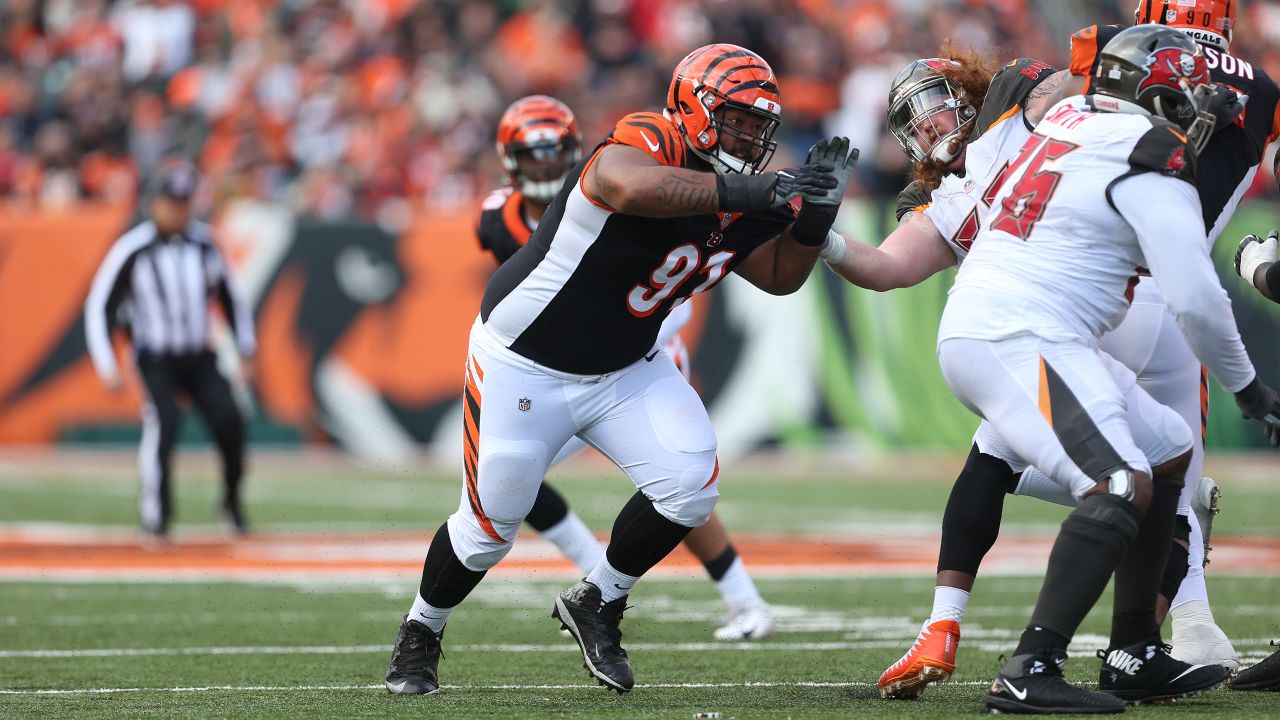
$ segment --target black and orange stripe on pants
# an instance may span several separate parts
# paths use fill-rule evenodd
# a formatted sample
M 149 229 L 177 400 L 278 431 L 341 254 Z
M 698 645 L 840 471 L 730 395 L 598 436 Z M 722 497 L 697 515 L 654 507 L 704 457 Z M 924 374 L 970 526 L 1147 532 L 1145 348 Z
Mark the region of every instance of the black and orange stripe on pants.
M 484 378 L 484 373 L 474 356 L 470 356 L 466 367 L 464 393 L 464 464 L 467 495 L 471 509 L 481 527 L 490 538 L 497 542 L 503 543 L 507 542 L 495 529 L 483 509 L 479 494 L 478 483 L 478 448 L 480 436 L 479 430 L 482 396 L 480 388 Z

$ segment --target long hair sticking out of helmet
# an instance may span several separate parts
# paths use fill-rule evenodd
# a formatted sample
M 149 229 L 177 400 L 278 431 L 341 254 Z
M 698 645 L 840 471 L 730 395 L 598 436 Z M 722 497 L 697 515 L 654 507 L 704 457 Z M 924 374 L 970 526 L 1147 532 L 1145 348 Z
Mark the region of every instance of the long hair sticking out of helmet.
M 976 112 L 981 112 L 992 78 L 1001 66 L 993 56 L 971 48 L 961 48 L 949 40 L 944 40 L 940 48 L 940 57 L 951 61 L 955 64 L 943 67 L 941 73 L 951 85 L 957 89 L 961 100 L 971 105 Z M 913 161 L 913 178 L 921 189 L 927 191 L 938 187 L 943 176 L 947 174 L 947 164 L 931 159 Z

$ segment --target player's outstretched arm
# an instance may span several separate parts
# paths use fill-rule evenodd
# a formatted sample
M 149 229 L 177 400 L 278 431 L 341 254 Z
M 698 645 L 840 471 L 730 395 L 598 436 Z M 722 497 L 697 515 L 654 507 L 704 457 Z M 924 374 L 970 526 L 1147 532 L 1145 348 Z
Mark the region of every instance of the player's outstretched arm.
M 662 218 L 706 214 L 720 211 L 749 213 L 769 210 L 802 195 L 822 194 L 838 185 L 831 166 L 810 163 L 798 168 L 758 174 L 721 176 L 714 173 L 664 165 L 641 150 L 619 144 L 604 147 L 589 165 L 583 180 L 583 189 L 590 196 L 604 202 L 619 213 L 647 217 Z
M 834 272 L 859 287 L 881 292 L 915 285 L 942 270 L 955 264 L 955 257 L 932 221 L 922 213 L 912 213 L 877 247 L 858 241 L 840 238 L 831 241 L 844 243 L 845 252 L 838 262 L 828 259 L 827 264 Z M 824 251 L 824 259 L 830 257 L 830 251 Z
M 1262 295 L 1275 302 L 1280 303 L 1280 263 L 1277 263 L 1277 246 L 1280 236 L 1280 231 L 1272 230 L 1267 236 L 1265 240 L 1253 234 L 1245 236 L 1239 244 L 1235 257 L 1234 267 L 1238 275 L 1256 288 Z
M 835 138 L 818 142 L 810 151 L 805 168 L 816 165 L 831 168 L 830 174 L 838 183 L 829 190 L 804 194 L 803 204 L 795 221 L 780 235 L 754 250 L 735 271 L 766 292 L 777 295 L 789 294 L 798 290 L 809 276 L 816 261 L 832 236 L 830 232 L 857 162 L 859 150 L 850 148 L 848 138 Z

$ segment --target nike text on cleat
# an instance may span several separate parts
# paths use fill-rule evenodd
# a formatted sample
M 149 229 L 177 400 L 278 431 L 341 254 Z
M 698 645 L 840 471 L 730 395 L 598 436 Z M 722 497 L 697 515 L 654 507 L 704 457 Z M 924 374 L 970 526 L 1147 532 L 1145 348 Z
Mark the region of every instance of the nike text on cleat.
M 442 654 L 441 645 L 441 635 L 437 635 L 426 626 L 405 616 L 400 626 L 385 680 L 386 689 L 393 694 L 434 694 L 439 692 L 437 669 Z
M 1006 662 L 991 686 L 985 699 L 985 707 L 993 713 L 1024 714 L 1110 714 L 1123 712 L 1125 707 L 1123 702 L 1106 694 L 1083 689 L 1067 683 L 1062 674 L 1062 667 L 1067 659 L 1064 654 L 1046 652 L 1042 653 L 1017 655 Z
M 1241 671 L 1229 684 L 1231 690 L 1261 690 L 1280 691 L 1280 649 L 1271 655 L 1254 665 Z M 1272 641 L 1270 645 L 1280 647 L 1280 641 Z
M 738 641 L 761 640 L 773 634 L 774 626 L 771 610 L 766 603 L 760 602 L 731 608 L 724 625 L 716 629 L 713 634 L 715 639 L 721 641 Z
M 878 685 L 881 696 L 885 698 L 908 699 L 919 697 L 930 683 L 944 683 L 955 670 L 955 659 L 960 637 L 959 624 L 953 620 L 943 620 L 930 624 L 921 630 L 911 648 L 901 659 L 885 670 L 879 678 Z
M 1099 678 L 1099 689 L 1132 704 L 1154 702 L 1198 695 L 1218 687 L 1226 681 L 1230 673 L 1224 666 L 1213 664 L 1208 665 L 1190 664 L 1169 656 L 1169 646 L 1161 643 L 1157 639 L 1120 648 L 1099 651 L 1098 655 L 1103 661 Z
M 560 620 L 562 629 L 567 630 L 577 643 L 583 655 L 584 665 L 590 675 L 608 689 L 623 693 L 630 691 L 634 685 L 634 673 L 626 652 L 621 646 L 620 622 L 623 616 L 627 596 L 602 604 L 601 592 L 595 584 L 583 580 L 560 594 L 555 601 L 551 617 Z

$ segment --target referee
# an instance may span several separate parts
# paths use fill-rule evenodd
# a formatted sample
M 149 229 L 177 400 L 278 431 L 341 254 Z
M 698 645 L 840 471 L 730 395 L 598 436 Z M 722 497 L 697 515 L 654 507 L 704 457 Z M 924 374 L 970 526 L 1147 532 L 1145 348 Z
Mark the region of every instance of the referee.
M 97 374 L 110 390 L 123 387 L 109 333 L 115 324 L 123 325 L 131 338 L 134 358 L 146 392 L 141 410 L 143 428 L 139 457 L 141 479 L 140 514 L 144 531 L 155 540 L 166 539 L 171 515 L 170 473 L 172 452 L 181 421 L 180 398 L 187 397 L 202 414 L 223 460 L 224 495 L 217 514 L 240 536 L 248 532 L 239 499 L 244 460 L 245 422 L 238 409 L 227 380 L 219 373 L 210 341 L 210 300 L 217 298 L 232 329 L 247 374 L 255 345 L 251 313 L 232 287 L 222 255 L 212 243 L 210 226 L 192 219 L 191 200 L 200 179 L 191 164 L 179 163 L 162 167 L 154 177 L 147 202 L 150 217 L 128 231 L 113 244 L 96 273 L 85 306 L 85 327 L 89 352 Z

